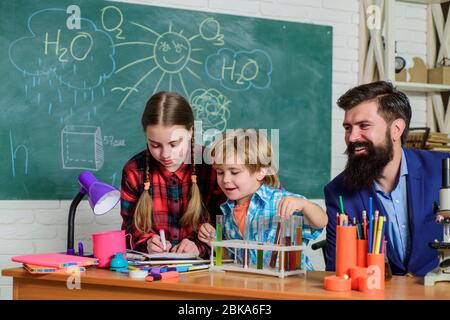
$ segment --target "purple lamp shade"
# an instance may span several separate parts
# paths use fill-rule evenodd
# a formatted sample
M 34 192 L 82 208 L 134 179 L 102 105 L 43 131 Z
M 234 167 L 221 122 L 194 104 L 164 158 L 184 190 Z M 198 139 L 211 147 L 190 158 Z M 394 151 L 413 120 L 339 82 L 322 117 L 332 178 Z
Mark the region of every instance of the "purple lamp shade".
M 95 215 L 101 215 L 106 213 L 115 207 L 120 200 L 120 192 L 113 187 L 105 183 L 98 181 L 92 173 L 88 171 L 84 171 L 79 175 L 78 180 L 81 187 L 80 192 L 87 195 L 91 207 Z

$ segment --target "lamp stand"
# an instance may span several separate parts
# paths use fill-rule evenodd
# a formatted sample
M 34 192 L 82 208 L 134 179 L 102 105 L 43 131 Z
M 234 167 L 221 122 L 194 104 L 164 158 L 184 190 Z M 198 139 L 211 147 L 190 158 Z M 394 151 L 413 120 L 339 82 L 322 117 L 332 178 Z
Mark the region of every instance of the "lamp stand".
M 85 195 L 86 194 L 80 191 L 74 198 L 72 202 L 69 210 L 68 223 L 67 246 L 67 254 L 70 255 L 75 255 L 74 244 L 74 229 L 75 217 L 76 209 L 78 205 L 81 201 Z

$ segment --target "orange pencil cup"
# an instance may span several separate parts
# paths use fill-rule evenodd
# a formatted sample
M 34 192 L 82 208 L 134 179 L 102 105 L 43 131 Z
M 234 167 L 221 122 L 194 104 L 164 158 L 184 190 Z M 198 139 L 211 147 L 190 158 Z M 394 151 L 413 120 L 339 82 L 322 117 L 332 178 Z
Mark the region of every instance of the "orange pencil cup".
M 345 274 L 349 275 L 349 269 L 356 266 L 357 254 L 357 247 L 356 226 L 337 226 L 336 243 L 336 276 L 340 277 L 345 275 Z
M 368 273 L 367 286 L 369 290 L 384 290 L 385 284 L 385 266 L 384 253 L 378 254 L 374 254 L 368 253 L 367 256 Z
M 367 266 L 367 261 L 368 245 L 368 241 L 366 240 L 357 240 L 357 266 L 359 267 L 366 268 Z
M 358 290 L 359 288 L 359 278 L 368 276 L 367 275 L 367 268 L 361 267 L 357 266 L 359 267 L 350 268 L 349 270 L 351 282 L 351 288 L 355 290 Z
M 334 275 L 329 275 L 331 276 L 326 276 L 324 279 L 324 288 L 327 290 L 340 292 L 351 291 L 352 287 L 352 281 L 350 278 L 338 277 Z

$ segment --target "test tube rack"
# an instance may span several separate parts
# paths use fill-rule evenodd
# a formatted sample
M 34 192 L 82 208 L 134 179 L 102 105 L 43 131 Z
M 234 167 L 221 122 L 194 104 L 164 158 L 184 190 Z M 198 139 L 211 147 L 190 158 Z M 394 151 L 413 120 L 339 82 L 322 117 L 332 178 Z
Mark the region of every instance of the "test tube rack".
M 276 276 L 280 278 L 301 274 L 306 274 L 306 270 L 301 269 L 291 270 L 284 270 L 284 254 L 279 254 L 282 253 L 296 251 L 303 251 L 307 249 L 307 246 L 303 245 L 295 245 L 287 246 L 271 244 L 261 244 L 256 241 L 240 240 L 224 240 L 220 241 L 211 241 L 210 271 L 231 271 Z M 265 251 L 278 252 L 278 260 L 281 266 L 276 268 L 265 267 L 262 269 L 258 269 L 250 265 L 244 266 L 240 263 L 237 262 L 236 249 L 261 250 Z M 234 263 L 223 264 L 220 266 L 215 265 L 214 250 L 217 247 L 230 248 L 234 249 Z

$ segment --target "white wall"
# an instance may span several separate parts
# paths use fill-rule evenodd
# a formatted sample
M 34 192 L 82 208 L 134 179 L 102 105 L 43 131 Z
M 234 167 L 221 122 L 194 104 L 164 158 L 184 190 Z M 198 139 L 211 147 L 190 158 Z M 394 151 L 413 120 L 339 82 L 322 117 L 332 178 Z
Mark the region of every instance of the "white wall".
M 342 126 L 343 114 L 335 105 L 337 98 L 351 87 L 357 85 L 358 63 L 359 0 L 160 0 L 156 1 L 144 0 L 128 1 L 129 2 L 248 16 L 263 17 L 274 19 L 329 25 L 333 27 L 333 52 L 332 119 L 332 155 L 331 176 L 335 176 L 344 168 L 346 159 L 343 153 L 345 149 Z M 35 253 L 63 251 L 66 246 L 67 218 L 70 201 L 0 201 L 0 269 L 17 266 L 9 260 L 15 255 Z M 398 41 L 398 53 L 419 56 L 425 60 L 426 50 L 426 7 L 422 5 L 397 4 L 396 13 L 396 37 Z M 94 218 L 86 202 L 82 202 L 77 211 L 75 233 L 75 243 L 82 240 L 87 248 L 91 248 L 90 235 L 94 232 L 119 229 L 121 221 L 118 208 L 104 216 Z M 426 124 L 426 111 L 424 97 L 412 96 L 413 113 L 412 126 L 422 126 Z M 0 276 L 0 299 L 12 299 L 12 279 Z M 322 256 L 316 254 L 311 258 L 317 268 L 323 268 Z M 318 202 L 323 205 L 323 201 Z

